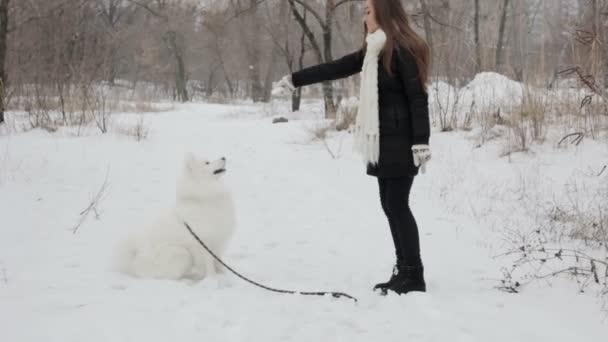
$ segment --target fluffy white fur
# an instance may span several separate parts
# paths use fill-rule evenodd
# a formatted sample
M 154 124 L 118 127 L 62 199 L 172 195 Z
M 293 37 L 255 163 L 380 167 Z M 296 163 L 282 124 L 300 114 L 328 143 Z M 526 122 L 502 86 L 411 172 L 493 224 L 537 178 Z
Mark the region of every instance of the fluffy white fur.
M 117 257 L 118 266 L 121 271 L 137 277 L 174 280 L 183 279 L 200 280 L 215 273 L 222 272 L 223 268 L 198 243 L 185 227 L 185 221 L 215 254 L 221 257 L 235 227 L 234 205 L 231 195 L 220 179 L 225 170 L 226 163 L 223 158 L 213 162 L 198 159 L 189 153 L 184 163 L 183 171 L 177 182 L 176 203 L 174 208 L 160 217 L 154 222 L 131 234 L 128 239 L 121 244 Z

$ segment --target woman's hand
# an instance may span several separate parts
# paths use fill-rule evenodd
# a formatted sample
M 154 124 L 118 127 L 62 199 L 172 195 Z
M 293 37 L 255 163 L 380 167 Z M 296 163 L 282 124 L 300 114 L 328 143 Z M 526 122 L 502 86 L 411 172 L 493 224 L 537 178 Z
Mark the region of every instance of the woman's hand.
M 292 82 L 291 75 L 291 74 L 287 75 L 286 75 L 277 82 L 274 86 L 271 93 L 273 96 L 290 95 L 291 95 L 296 88 L 295 87 Z
M 426 173 L 426 164 L 431 158 L 431 153 L 429 145 L 423 144 L 417 144 L 412 146 L 413 157 L 414 165 L 419 166 L 422 173 Z

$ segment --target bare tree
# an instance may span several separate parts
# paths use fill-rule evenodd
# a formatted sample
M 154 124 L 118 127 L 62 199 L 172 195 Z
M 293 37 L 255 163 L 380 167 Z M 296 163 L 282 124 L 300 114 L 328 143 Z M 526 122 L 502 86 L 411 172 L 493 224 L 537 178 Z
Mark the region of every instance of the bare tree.
M 250 88 L 251 95 L 254 102 L 262 101 L 264 98 L 260 75 L 261 62 L 260 59 L 260 41 L 261 39 L 260 28 L 256 19 L 257 17 L 259 5 L 259 0 L 249 0 L 248 18 L 249 20 L 247 27 L 249 35 L 245 43 L 246 43 L 247 51 Z
M 282 73 L 295 71 L 310 63 L 330 62 L 336 56 L 353 50 L 361 41 L 362 27 L 360 7 L 362 0 L 205 0 L 38 0 L 14 1 L 0 0 L 1 18 L 11 16 L 6 30 L 2 30 L 7 21 L 0 18 L 0 44 L 4 40 L 3 100 L 23 108 L 41 108 L 58 112 L 66 123 L 75 111 L 83 112 L 99 88 L 97 83 L 118 87 L 128 87 L 132 96 L 142 93 L 144 88 L 156 97 L 186 101 L 198 96 L 220 100 L 250 97 L 255 101 L 268 101 L 271 85 Z M 584 74 L 593 75 L 598 86 L 608 84 L 608 0 L 561 0 L 557 1 L 527 0 L 420 0 L 403 2 L 412 17 L 416 29 L 423 32 L 432 49 L 432 75 L 457 87 L 482 71 L 496 71 L 515 79 L 552 85 L 562 70 L 578 66 Z M 353 94 L 356 83 L 355 79 L 336 82 L 324 82 L 321 89 L 327 117 L 335 116 L 340 95 L 337 86 L 346 84 Z M 299 109 L 301 89 L 293 94 L 292 108 Z
M 510 0 L 502 0 L 501 12 L 501 16 L 499 26 L 496 53 L 496 59 L 495 63 L 496 69 L 500 70 L 500 68 L 504 65 L 505 61 L 505 38 L 506 36 L 505 31 L 507 19 L 507 15 L 510 2 Z
M 206 86 L 206 93 L 209 97 L 213 94 L 214 86 L 211 81 L 216 77 L 216 73 L 222 73 L 230 99 L 236 95 L 236 91 L 234 83 L 228 71 L 227 63 L 227 59 L 224 54 L 225 32 L 225 26 L 221 15 L 216 16 L 211 14 L 206 14 L 206 19 L 202 24 L 203 26 L 210 35 L 209 49 L 212 51 L 213 61 L 214 66 L 209 73 L 208 79 L 208 83 Z
M 474 0 L 474 31 L 475 53 L 475 72 L 478 73 L 482 70 L 482 49 L 480 37 L 480 15 L 481 17 L 480 8 L 480 0 Z
M 7 48 L 8 26 L 8 12 L 9 0 L 0 0 L 0 124 L 4 123 L 4 104 L 6 81 L 5 63 L 6 57 Z
M 163 1 L 155 1 L 156 6 L 152 6 L 138 0 L 127 0 L 130 2 L 144 9 L 150 14 L 158 20 L 163 27 L 162 39 L 174 60 L 174 78 L 177 96 L 181 102 L 185 102 L 189 101 L 189 96 L 187 88 L 187 74 L 184 53 L 184 48 L 181 33 L 174 28 L 175 23 L 170 16 L 170 3 Z
M 429 8 L 427 2 L 427 0 L 419 0 L 422 13 L 423 17 L 423 25 L 427 42 L 431 48 L 432 51 L 434 43 L 433 40 L 433 35 L 431 21 L 431 16 Z
M 307 1 L 301 0 L 288 0 L 295 18 L 298 23 L 301 27 L 310 43 L 318 63 L 333 61 L 332 47 L 333 37 L 333 27 L 335 22 L 336 12 L 339 7 L 350 2 L 360 2 L 364 0 L 325 0 L 325 14 L 324 16 Z M 322 84 L 324 96 L 326 117 L 331 118 L 336 118 L 337 108 L 333 96 L 333 87 L 331 82 L 327 81 Z M 323 51 L 321 51 L 321 46 L 312 29 L 297 8 L 296 3 L 300 5 L 311 14 L 321 28 L 321 32 L 323 45 Z
M 119 64 L 119 55 L 121 48 L 121 30 L 120 21 L 132 10 L 130 6 L 127 5 L 125 0 L 96 0 L 103 22 L 107 25 L 107 32 L 110 39 L 108 46 L 107 53 L 106 72 L 107 76 L 106 78 L 109 83 L 113 85 L 117 76 Z
M 264 81 L 263 90 L 263 102 L 267 102 L 270 101 L 272 84 L 276 76 L 276 65 L 280 52 L 280 45 L 275 43 L 272 47 L 270 59 L 270 63 L 269 63 Z M 279 27 L 279 31 L 281 27 L 285 27 L 286 19 L 287 8 L 287 4 L 285 1 L 281 1 L 279 5 L 279 13 L 278 17 L 280 18 Z M 268 2 L 265 3 L 266 16 L 270 19 L 272 15 L 272 11 Z M 272 26 L 265 27 L 270 31 L 273 30 Z M 268 34 L 272 37 L 272 32 Z M 270 20 L 267 22 L 272 23 L 272 21 Z

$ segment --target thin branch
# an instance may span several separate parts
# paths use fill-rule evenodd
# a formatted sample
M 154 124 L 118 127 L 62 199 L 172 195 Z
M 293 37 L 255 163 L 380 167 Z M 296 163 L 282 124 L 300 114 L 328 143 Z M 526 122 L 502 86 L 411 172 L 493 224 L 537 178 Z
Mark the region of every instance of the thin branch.
M 463 29 L 452 25 L 447 23 L 445 23 L 440 20 L 431 14 L 429 10 L 426 14 L 431 20 L 441 26 L 454 29 L 460 32 L 464 32 L 464 30 Z
M 291 2 L 296 2 L 301 5 L 308 11 L 313 14 L 313 15 L 318 21 L 321 27 L 326 28 L 327 24 L 320 14 L 311 6 L 306 2 L 303 0 L 288 0 Z
M 344 4 L 348 3 L 349 2 L 363 2 L 366 0 L 339 0 L 334 6 L 334 8 L 337 8 Z
M 585 135 L 581 132 L 575 132 L 577 133 L 572 133 L 565 136 L 558 142 L 558 146 L 562 144 L 565 140 L 571 137 L 576 137 L 571 143 L 571 144 L 575 144 L 578 146 L 582 140 L 584 136 Z
M 91 200 L 88 206 L 83 210 L 79 213 L 80 217 L 79 221 L 76 226 L 72 229 L 73 234 L 76 234 L 81 225 L 82 225 L 90 213 L 94 211 L 96 218 L 99 218 L 99 214 L 97 210 L 97 207 L 105 195 L 109 184 L 108 180 L 109 176 L 109 167 L 108 167 L 104 181 L 97 193 Z
M 297 0 L 288 0 L 293 13 L 296 20 L 300 25 L 305 35 L 308 39 L 317 57 L 318 62 L 322 62 L 323 58 L 320 47 L 313 32 L 311 31 L 309 26 L 306 23 L 306 19 L 299 13 L 297 7 L 296 9 L 294 2 Z M 307 13 L 306 7 L 304 12 Z
M 61 2 L 48 10 L 44 15 L 31 16 L 24 20 L 20 22 L 15 24 L 7 29 L 7 33 L 10 34 L 18 29 L 23 26 L 39 20 L 43 20 L 48 18 L 52 16 L 55 11 L 61 10 L 64 6 L 73 1 L 74 0 L 65 0 Z M 83 2 L 79 2 L 77 6 L 79 7 L 83 5 Z M 10 24 L 10 19 L 9 22 Z
M 127 0 L 127 1 L 136 5 L 144 9 L 150 13 L 151 14 L 165 21 L 168 21 L 168 16 L 159 12 L 159 11 L 153 9 L 149 6 L 136 0 Z
M 227 22 L 231 21 L 231 20 L 236 18 L 243 14 L 247 13 L 255 9 L 256 8 L 266 0 L 259 0 L 255 2 L 254 2 L 247 8 L 241 10 L 237 10 L 233 15 L 233 16 L 226 21 Z
M 330 155 L 333 160 L 337 159 L 336 155 L 334 153 L 329 146 L 326 138 L 323 138 L 322 141 L 326 149 Z

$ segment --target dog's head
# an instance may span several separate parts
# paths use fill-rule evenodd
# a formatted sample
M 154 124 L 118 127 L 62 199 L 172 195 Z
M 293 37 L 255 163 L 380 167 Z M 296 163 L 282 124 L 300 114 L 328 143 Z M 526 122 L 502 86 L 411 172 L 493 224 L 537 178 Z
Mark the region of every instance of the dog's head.
M 185 170 L 188 174 L 194 178 L 202 179 L 213 178 L 218 178 L 226 172 L 226 159 L 223 157 L 214 161 L 210 161 L 206 159 L 202 159 L 198 158 L 191 153 L 189 153 L 186 157 L 184 165 Z
M 227 194 L 227 190 L 220 179 L 222 175 L 226 172 L 226 159 L 222 158 L 212 161 L 197 157 L 189 152 L 184 161 L 183 170 L 181 175 L 177 181 L 177 191 L 176 193 L 178 201 L 185 199 L 189 200 L 223 196 Z

